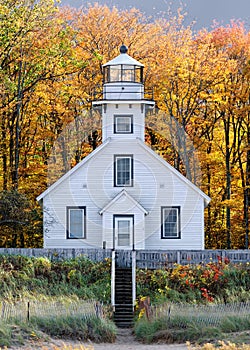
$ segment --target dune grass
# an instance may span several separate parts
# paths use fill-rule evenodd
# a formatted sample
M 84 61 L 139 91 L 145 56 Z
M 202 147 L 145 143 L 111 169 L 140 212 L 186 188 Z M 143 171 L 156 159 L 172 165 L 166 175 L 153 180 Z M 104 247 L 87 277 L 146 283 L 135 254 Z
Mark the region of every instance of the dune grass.
M 250 303 L 238 303 L 240 304 L 226 305 L 172 305 L 172 309 L 168 306 L 165 311 L 161 309 L 162 312 L 153 314 L 149 320 L 145 316 L 138 320 L 135 325 L 135 334 L 137 339 L 147 343 L 160 342 L 170 343 L 192 341 L 190 342 L 204 343 L 211 340 L 220 340 L 226 338 L 225 334 L 231 334 L 237 332 L 250 331 Z

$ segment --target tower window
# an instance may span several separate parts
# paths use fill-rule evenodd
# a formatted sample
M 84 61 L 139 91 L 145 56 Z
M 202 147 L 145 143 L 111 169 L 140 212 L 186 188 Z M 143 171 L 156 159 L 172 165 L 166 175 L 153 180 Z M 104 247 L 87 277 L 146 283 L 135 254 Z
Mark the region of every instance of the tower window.
M 133 117 L 130 115 L 115 115 L 114 118 L 114 133 L 133 133 Z
M 176 239 L 180 238 L 180 207 L 162 207 L 162 233 L 161 238 L 164 239 Z
M 133 185 L 133 156 L 131 155 L 115 155 L 114 162 L 114 186 L 117 187 L 124 187 L 124 186 L 128 187 L 132 187 Z

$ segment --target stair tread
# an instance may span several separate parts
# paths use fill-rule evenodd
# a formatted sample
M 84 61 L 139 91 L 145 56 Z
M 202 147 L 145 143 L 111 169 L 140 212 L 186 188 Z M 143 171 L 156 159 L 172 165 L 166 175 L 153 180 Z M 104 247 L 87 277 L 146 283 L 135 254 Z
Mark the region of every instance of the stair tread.
M 125 268 L 116 266 L 115 273 L 115 310 L 113 315 L 116 326 L 122 328 L 131 327 L 133 323 L 134 317 L 134 309 L 132 293 L 132 286 L 133 288 L 132 279 L 132 268 Z

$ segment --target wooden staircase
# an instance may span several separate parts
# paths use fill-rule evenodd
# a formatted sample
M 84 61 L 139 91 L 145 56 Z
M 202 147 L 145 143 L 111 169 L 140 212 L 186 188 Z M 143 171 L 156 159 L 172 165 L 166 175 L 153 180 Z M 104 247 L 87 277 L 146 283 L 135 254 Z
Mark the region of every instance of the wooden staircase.
M 115 303 L 114 320 L 117 327 L 122 328 L 128 328 L 132 326 L 133 322 L 134 312 L 133 308 L 132 285 L 132 267 L 117 267 L 116 265 L 115 272 Z

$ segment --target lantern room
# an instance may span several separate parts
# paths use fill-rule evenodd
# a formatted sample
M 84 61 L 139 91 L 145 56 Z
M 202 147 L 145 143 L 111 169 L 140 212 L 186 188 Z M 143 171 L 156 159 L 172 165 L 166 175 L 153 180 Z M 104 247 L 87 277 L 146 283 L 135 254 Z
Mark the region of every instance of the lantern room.
M 104 81 L 103 90 L 103 100 L 139 100 L 144 98 L 143 73 L 143 65 L 137 61 L 127 54 L 128 49 L 124 44 L 120 48 L 120 55 L 103 65 L 103 77 Z
M 120 48 L 120 55 L 114 59 L 104 65 L 103 66 L 104 80 L 104 84 L 109 83 L 125 82 L 134 83 L 138 83 L 143 84 L 143 65 L 131 57 L 127 53 L 128 49 L 124 44 Z

